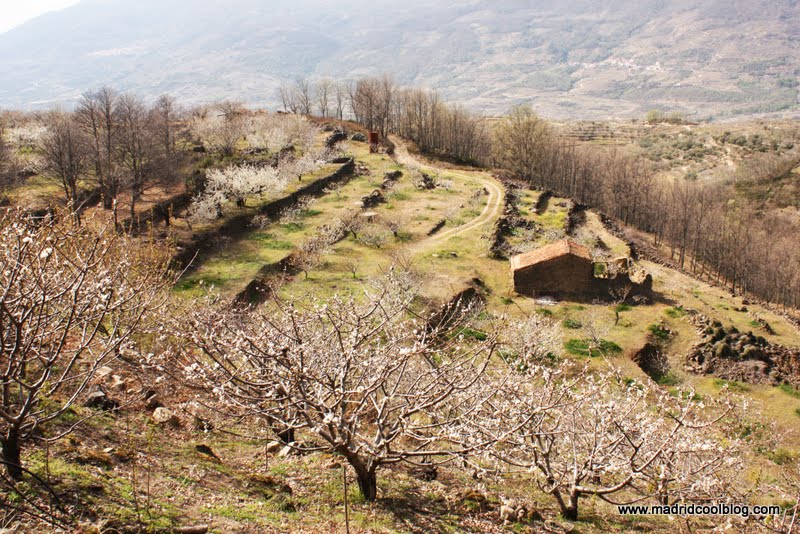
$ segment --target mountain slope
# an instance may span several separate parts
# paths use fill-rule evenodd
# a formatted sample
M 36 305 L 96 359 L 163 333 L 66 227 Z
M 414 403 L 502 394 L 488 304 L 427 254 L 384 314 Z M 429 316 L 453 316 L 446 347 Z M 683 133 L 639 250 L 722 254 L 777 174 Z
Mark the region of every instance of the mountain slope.
M 431 0 L 410 0 L 399 5 L 385 1 L 276 0 L 266 5 L 255 0 L 173 0 L 169 1 L 85 0 L 75 6 L 34 20 L 0 36 L 0 105 L 33 107 L 70 102 L 84 90 L 107 84 L 152 96 L 166 91 L 191 102 L 234 96 L 258 104 L 275 104 L 275 90 L 280 81 L 300 76 L 345 79 L 388 71 L 400 82 L 438 89 L 447 98 L 490 113 L 499 113 L 518 102 L 531 101 L 548 117 L 636 117 L 653 108 L 708 115 L 797 111 L 797 88 L 800 63 L 800 4 L 795 0 L 745 0 L 609 2 L 537 0 L 519 1 L 458 0 L 445 6 Z

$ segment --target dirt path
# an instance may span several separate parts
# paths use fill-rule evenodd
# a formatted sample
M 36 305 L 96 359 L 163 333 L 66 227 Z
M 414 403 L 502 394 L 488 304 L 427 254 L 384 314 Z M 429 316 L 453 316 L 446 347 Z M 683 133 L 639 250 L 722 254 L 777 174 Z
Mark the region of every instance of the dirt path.
M 504 192 L 503 187 L 493 179 L 474 173 L 466 173 L 443 168 L 420 161 L 408 152 L 406 142 L 399 138 L 392 136 L 391 140 L 395 145 L 395 159 L 401 164 L 426 170 L 433 170 L 447 173 L 453 176 L 469 180 L 475 180 L 487 190 L 489 194 L 485 207 L 478 216 L 459 226 L 436 234 L 416 243 L 412 248 L 416 250 L 440 243 L 481 226 L 499 217 L 502 211 Z

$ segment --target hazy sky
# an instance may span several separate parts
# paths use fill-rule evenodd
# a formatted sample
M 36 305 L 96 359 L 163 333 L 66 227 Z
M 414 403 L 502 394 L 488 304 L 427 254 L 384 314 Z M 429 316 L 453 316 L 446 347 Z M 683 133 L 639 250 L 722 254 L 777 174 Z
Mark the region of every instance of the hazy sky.
M 0 33 L 4 32 L 30 19 L 47 12 L 64 8 L 77 3 L 79 0 L 0 0 Z

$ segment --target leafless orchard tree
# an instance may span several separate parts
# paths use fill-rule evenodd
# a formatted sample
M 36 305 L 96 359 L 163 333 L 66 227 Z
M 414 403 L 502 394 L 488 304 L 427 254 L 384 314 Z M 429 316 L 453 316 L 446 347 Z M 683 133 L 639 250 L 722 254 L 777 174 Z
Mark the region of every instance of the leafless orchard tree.
M 277 424 L 278 429 L 304 429 L 323 441 L 318 445 L 295 443 L 294 447 L 322 449 L 341 454 L 355 470 L 361 492 L 369 502 L 377 498 L 377 472 L 382 466 L 467 451 L 456 442 L 453 427 L 495 393 L 486 384 L 486 367 L 495 349 L 494 338 L 475 344 L 437 329 L 428 333 L 423 322 L 405 316 L 415 291 L 397 278 L 356 300 L 335 298 L 328 302 L 314 301 L 307 309 L 298 304 L 279 303 L 276 309 L 257 311 L 249 321 L 242 316 L 203 312 L 194 316 L 191 323 L 191 343 L 197 350 L 187 371 L 192 379 L 200 378 L 209 384 L 222 403 Z
M 586 496 L 594 496 L 613 504 L 627 504 L 649 499 L 661 504 L 725 497 L 729 482 L 735 478 L 740 463 L 735 446 L 720 446 L 720 429 L 715 427 L 732 409 L 725 401 L 711 408 L 695 400 L 691 392 L 677 398 L 653 385 L 622 380 L 616 372 L 594 373 L 566 362 L 559 367 L 519 366 L 517 379 L 507 381 L 499 400 L 490 410 L 469 420 L 481 439 L 494 435 L 505 435 L 490 452 L 492 458 L 510 470 L 532 473 L 540 489 L 554 498 L 563 516 L 571 520 L 578 519 L 580 499 Z
M 233 154 L 237 144 L 245 134 L 246 124 L 244 117 L 244 110 L 241 103 L 233 101 L 224 101 L 216 104 L 200 113 L 195 113 L 190 125 L 191 132 L 211 149 L 217 151 L 224 156 L 229 156 Z
M 42 437 L 50 422 L 62 415 L 86 389 L 98 368 L 114 360 L 121 350 L 132 348 L 134 335 L 146 322 L 148 314 L 157 311 L 163 304 L 164 290 L 170 283 L 167 273 L 168 254 L 160 247 L 140 246 L 117 234 L 111 224 L 97 231 L 97 225 L 89 224 L 79 228 L 68 222 L 71 215 L 58 213 L 53 218 L 34 220 L 21 211 L 9 210 L 0 215 L 0 263 L 4 266 L 0 274 L 0 381 L 2 385 L 2 404 L 0 408 L 0 440 L 4 467 L 10 479 L 21 480 L 24 472 L 21 457 L 23 446 L 37 431 L 39 439 L 55 440 L 64 435 Z
M 343 267 L 352 274 L 353 279 L 356 279 L 360 268 L 360 262 L 358 258 L 354 256 L 350 256 L 345 259 L 343 263 Z

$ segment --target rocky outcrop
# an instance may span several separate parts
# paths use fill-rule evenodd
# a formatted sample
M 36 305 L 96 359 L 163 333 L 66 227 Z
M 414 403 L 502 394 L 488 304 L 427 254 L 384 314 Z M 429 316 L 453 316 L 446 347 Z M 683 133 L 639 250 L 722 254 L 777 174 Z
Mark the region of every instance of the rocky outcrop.
M 720 378 L 756 384 L 778 385 L 784 382 L 800 389 L 800 350 L 789 348 L 770 342 L 766 339 L 751 332 L 743 333 L 733 326 L 724 327 L 720 322 L 698 315 L 693 319 L 703 339 L 691 349 L 687 357 L 687 369 L 693 372 L 703 374 L 712 374 Z

